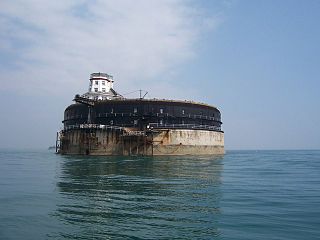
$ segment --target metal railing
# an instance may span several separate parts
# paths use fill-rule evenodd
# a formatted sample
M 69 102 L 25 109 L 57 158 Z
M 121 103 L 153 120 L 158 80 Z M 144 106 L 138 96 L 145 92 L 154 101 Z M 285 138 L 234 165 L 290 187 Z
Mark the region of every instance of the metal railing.
M 208 125 L 187 124 L 167 124 L 153 123 L 149 123 L 148 127 L 146 128 L 153 129 L 189 129 L 206 130 L 217 131 L 221 131 L 221 127 Z M 111 125 L 93 124 L 78 124 L 76 125 L 71 125 L 65 126 L 63 131 L 65 131 L 77 129 L 108 129 L 124 131 L 124 127 Z
M 166 124 L 154 123 L 150 123 L 149 126 L 150 129 L 155 128 L 160 129 L 164 128 L 173 129 L 193 129 L 204 130 L 221 131 L 221 127 L 208 125 L 204 125 L 190 124 Z
M 123 130 L 123 127 L 116 126 L 110 125 L 94 124 L 79 124 L 75 125 L 69 125 L 64 127 L 64 130 L 81 129 L 110 129 L 119 130 Z
M 105 78 L 113 80 L 113 76 L 106 73 L 92 73 L 91 75 L 90 73 L 90 78 L 99 77 L 105 77 Z
M 118 117 L 116 116 L 120 117 L 119 116 L 123 117 L 128 116 L 138 116 L 138 114 L 136 113 L 99 113 L 98 112 L 97 117 Z

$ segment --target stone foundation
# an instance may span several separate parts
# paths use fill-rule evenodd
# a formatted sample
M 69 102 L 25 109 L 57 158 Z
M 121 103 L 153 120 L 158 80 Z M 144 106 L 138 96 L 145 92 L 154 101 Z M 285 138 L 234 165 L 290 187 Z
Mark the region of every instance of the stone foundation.
M 175 129 L 159 129 L 147 132 L 141 136 L 142 135 L 130 135 L 124 134 L 123 130 L 105 129 L 74 129 L 63 132 L 61 139 L 60 154 L 67 154 L 90 155 L 166 155 L 209 155 L 224 154 L 224 133 L 216 131 Z

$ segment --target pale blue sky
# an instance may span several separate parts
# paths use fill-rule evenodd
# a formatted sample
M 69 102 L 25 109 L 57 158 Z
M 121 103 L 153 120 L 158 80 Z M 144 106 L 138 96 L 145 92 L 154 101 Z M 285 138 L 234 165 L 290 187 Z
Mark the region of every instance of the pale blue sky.
M 56 131 L 62 126 L 63 111 L 76 93 L 83 93 L 87 90 L 89 74 L 94 71 L 107 72 L 114 75 L 116 90 L 123 93 L 141 88 L 150 91 L 150 97 L 187 99 L 206 102 L 221 109 L 226 149 L 320 149 L 320 113 L 318 109 L 320 82 L 320 1 L 149 1 L 70 1 L 58 4 L 47 0 L 40 4 L 36 1 L 8 1 L 0 1 L 0 80 L 1 131 L 0 148 L 44 148 L 54 144 Z

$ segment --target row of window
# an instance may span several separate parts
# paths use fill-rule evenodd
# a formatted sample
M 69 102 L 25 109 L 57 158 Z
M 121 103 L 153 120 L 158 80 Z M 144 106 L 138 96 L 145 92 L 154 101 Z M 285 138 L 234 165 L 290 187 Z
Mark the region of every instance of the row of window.
M 99 81 L 95 81 L 95 85 L 98 85 Z M 102 85 L 105 85 L 105 81 L 102 81 Z
M 102 92 L 106 92 L 106 88 L 102 88 Z M 94 88 L 94 91 L 97 92 L 98 92 L 98 88 Z
M 133 123 L 136 127 L 138 124 L 138 120 L 134 120 Z M 160 125 L 163 125 L 164 123 L 163 119 L 160 119 L 159 122 Z M 110 120 L 110 125 L 113 125 L 114 124 L 114 120 Z M 183 119 L 180 124 L 185 124 L 185 122 Z
M 163 114 L 164 112 L 163 108 L 160 108 L 159 111 L 160 114 Z M 135 113 L 139 112 L 138 111 L 136 107 L 133 109 L 134 114 Z M 182 110 L 182 114 L 185 114 L 185 110 L 183 108 Z M 113 110 L 112 108 L 112 112 L 113 114 Z M 201 113 L 202 115 L 202 112 Z
M 138 109 L 136 107 L 133 109 L 133 113 L 136 114 L 138 113 Z M 163 114 L 164 113 L 162 108 L 160 108 L 159 111 L 160 114 Z M 112 107 L 110 113 L 114 113 L 114 109 Z M 185 110 L 182 110 L 182 114 L 184 115 L 185 114 Z M 200 116 L 202 116 L 202 112 L 201 111 Z M 102 92 L 105 92 L 105 88 L 104 91 Z M 214 118 L 214 113 L 213 116 Z M 100 116 L 100 113 L 99 114 Z M 68 114 L 67 115 L 68 117 Z
M 85 118 L 88 116 L 84 115 L 76 115 L 68 114 L 68 112 L 65 116 L 65 120 L 74 119 Z M 181 124 L 186 124 L 185 120 L 181 119 L 181 123 L 180 121 Z M 134 120 L 134 124 L 137 125 L 138 120 Z M 163 120 L 162 119 L 158 120 L 161 121 L 158 123 L 162 124 Z M 103 117 L 99 112 L 98 117 Z M 113 124 L 113 120 L 109 120 L 112 122 Z M 108 117 L 107 115 L 106 113 L 106 117 Z M 213 120 L 215 119 L 211 119 L 209 120 Z M 187 122 L 188 124 L 188 119 Z
M 98 84 L 99 82 L 99 81 L 95 81 L 94 85 L 100 85 Z M 106 86 L 104 85 L 106 85 L 105 81 L 102 81 L 102 85 Z M 90 84 L 90 88 L 92 85 L 93 84 Z
M 134 120 L 133 123 L 135 126 L 138 125 L 138 120 Z M 160 125 L 163 125 L 163 119 L 160 119 L 159 122 Z M 114 124 L 114 120 L 110 120 L 110 125 L 113 125 Z M 184 120 L 183 122 L 182 120 L 182 124 L 185 124 Z
M 133 113 L 138 113 L 138 109 L 135 107 L 134 106 Z M 163 113 L 163 109 L 162 108 L 158 111 L 162 114 Z M 114 111 L 113 107 L 111 110 L 111 113 L 115 112 Z M 183 112 L 184 115 L 184 110 L 182 110 Z
M 133 112 L 134 113 L 138 113 L 138 111 L 137 107 L 134 107 Z M 163 108 L 160 108 L 159 111 L 160 114 L 163 114 L 164 112 Z M 186 114 L 185 113 L 185 111 L 183 108 L 181 111 L 182 115 Z M 112 107 L 111 112 L 112 114 L 114 112 Z M 203 111 L 202 113 L 201 111 L 199 115 L 203 115 Z M 213 115 L 214 117 L 214 114 Z

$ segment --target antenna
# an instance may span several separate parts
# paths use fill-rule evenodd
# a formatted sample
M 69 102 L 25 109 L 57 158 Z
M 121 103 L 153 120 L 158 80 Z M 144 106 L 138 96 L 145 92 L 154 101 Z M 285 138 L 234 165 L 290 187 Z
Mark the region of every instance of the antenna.
M 147 90 L 146 92 L 142 98 L 142 99 L 148 94 Z
M 137 90 L 123 94 L 123 96 L 138 92 L 139 92 L 139 99 L 144 99 L 145 97 L 148 93 L 148 91 L 140 89 L 138 90 Z M 141 94 L 145 93 L 144 94 L 144 95 Z

